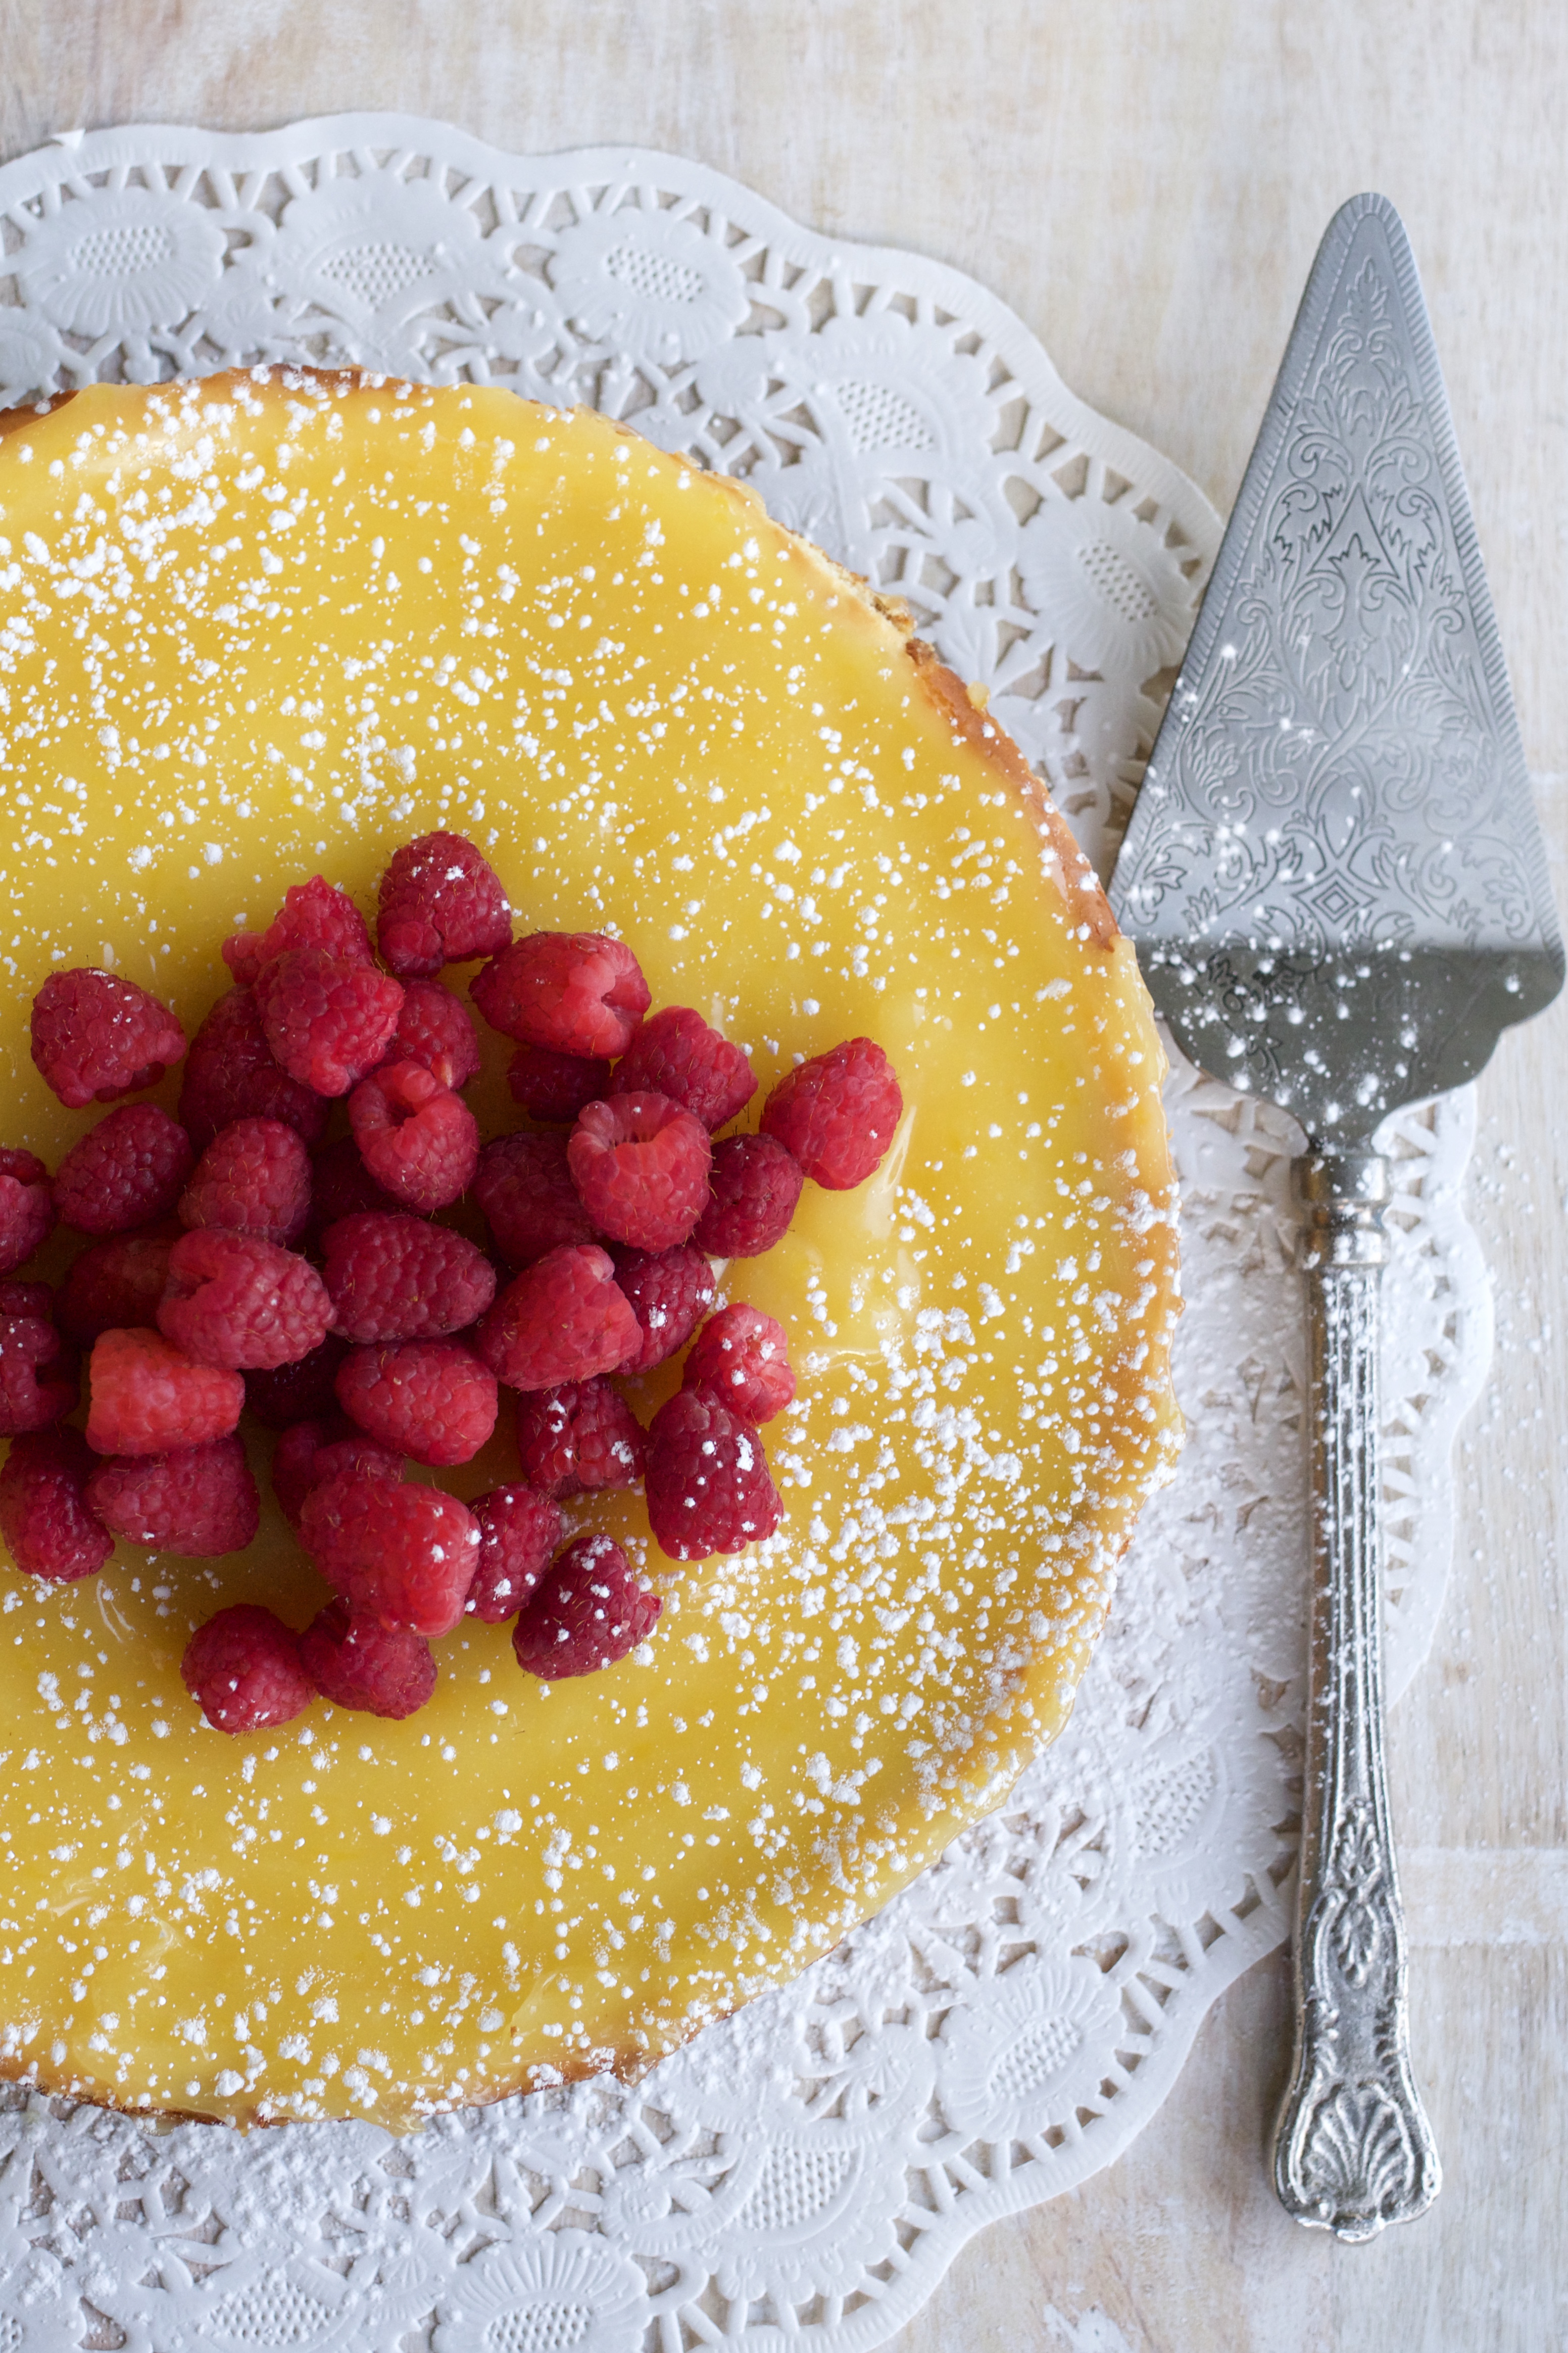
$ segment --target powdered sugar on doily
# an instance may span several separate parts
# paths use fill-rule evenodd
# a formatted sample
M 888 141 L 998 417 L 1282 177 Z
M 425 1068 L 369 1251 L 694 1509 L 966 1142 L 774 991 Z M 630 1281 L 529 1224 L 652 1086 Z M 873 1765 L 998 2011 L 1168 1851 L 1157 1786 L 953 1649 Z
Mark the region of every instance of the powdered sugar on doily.
M 1184 1204 L 1187 1307 L 1176 1362 L 1190 1437 L 1178 1480 L 1148 1507 L 1071 1726 L 994 1815 L 797 1984 L 706 2033 L 632 2090 L 604 2082 L 445 2119 L 401 2144 L 366 2126 L 301 2126 L 246 2140 L 215 2126 L 155 2133 L 127 2120 L 14 2097 L 0 2116 L 0 2348 L 129 2343 L 160 2353 L 279 2342 L 303 2350 L 574 2347 L 591 2353 L 722 2343 L 873 2348 L 910 2316 L 963 2240 L 989 2218 L 1065 2189 L 1123 2148 L 1169 2090 L 1208 2003 L 1285 1933 L 1296 1806 L 1306 1584 L 1302 1297 L 1292 1261 L 1289 1121 L 1178 1065 L 1169 1095 Z M 1091 854 L 1108 860 L 1218 535 L 1215 517 L 1174 468 L 1071 398 L 1023 325 L 972 280 L 921 259 L 825 240 L 701 166 L 628 151 L 522 160 L 426 122 L 366 116 L 241 139 L 145 128 L 90 134 L 0 171 L 0 370 L 9 399 L 104 375 L 147 380 L 259 358 L 356 364 L 426 380 L 482 377 L 552 402 L 589 399 L 702 462 L 748 476 L 777 514 L 900 596 L 1039 765 Z M 1490 1300 L 1458 1196 L 1474 1114 L 1467 1096 L 1388 1124 L 1395 1186 L 1384 1348 L 1391 1683 L 1402 1689 L 1429 1641 L 1449 1549 L 1451 1436 L 1486 1367 Z

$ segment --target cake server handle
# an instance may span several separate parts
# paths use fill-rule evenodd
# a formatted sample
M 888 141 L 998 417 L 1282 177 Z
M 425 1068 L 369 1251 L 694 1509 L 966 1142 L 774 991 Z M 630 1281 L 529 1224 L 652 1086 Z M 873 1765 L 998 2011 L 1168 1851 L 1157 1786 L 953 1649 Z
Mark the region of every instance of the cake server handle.
M 1389 1188 L 1385 1161 L 1365 1151 L 1303 1156 L 1292 1167 L 1305 1218 L 1300 1255 L 1309 1287 L 1313 1562 L 1310 1680 L 1294 1977 L 1295 2041 L 1291 2075 L 1276 2129 L 1275 2181 L 1282 2204 L 1299 2221 L 1357 2242 L 1423 2211 L 1440 2189 L 1440 2161 L 1409 2067 L 1405 1929 L 1388 1810 L 1384 1736 L 1378 1307 L 1386 1242 L 1381 1220 Z

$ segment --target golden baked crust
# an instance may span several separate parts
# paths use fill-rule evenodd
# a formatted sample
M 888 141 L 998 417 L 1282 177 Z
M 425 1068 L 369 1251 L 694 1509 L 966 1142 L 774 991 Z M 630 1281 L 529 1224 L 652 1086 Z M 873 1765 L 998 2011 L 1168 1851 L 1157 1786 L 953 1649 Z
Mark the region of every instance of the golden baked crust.
M 368 903 L 390 849 L 437 823 L 480 841 L 529 926 L 623 931 L 661 1003 L 692 1003 L 750 1049 L 763 1082 L 846 1035 L 877 1036 L 900 1072 L 907 1116 L 878 1177 L 850 1196 L 807 1190 L 786 1241 L 728 1284 L 789 1328 L 802 1397 L 767 1435 L 787 1514 L 777 1537 L 742 1558 L 676 1568 L 652 1545 L 639 1497 L 585 1497 L 573 1511 L 625 1542 L 667 1605 L 646 1657 L 547 1692 L 515 1669 L 505 1628 L 449 1637 L 430 1708 L 400 1726 L 317 1707 L 275 1739 L 231 1741 L 200 1725 L 176 1672 L 189 1628 L 224 1601 L 263 1598 L 302 1624 L 323 1591 L 275 1514 L 244 1558 L 216 1565 L 121 1557 L 85 1587 L 51 1592 L 0 1571 L 0 1752 L 12 1872 L 0 1905 L 0 2071 L 118 2105 L 258 2120 L 362 2113 L 388 2124 L 606 2065 L 632 2073 L 713 2017 L 792 1976 L 926 1865 L 1065 1721 L 1141 1499 L 1168 1472 L 1178 1428 L 1167 1372 L 1177 1283 L 1158 1040 L 1133 960 L 1084 860 L 1021 755 L 889 607 L 769 519 L 745 488 L 700 476 L 593 414 L 542 411 L 499 392 L 240 375 L 150 393 L 98 387 L 0 439 L 0 740 L 16 820 L 0 833 L 0 1030 L 16 1143 L 55 1159 L 89 1118 L 60 1110 L 26 1059 L 26 1004 L 49 965 L 115 960 L 195 1023 L 222 987 L 217 942 L 320 868 Z M 515 1470 L 508 1416 L 491 1450 L 443 1483 L 473 1494 Z M 488 1131 L 517 1124 L 493 1051 L 474 1095 Z M 645 1419 L 676 1379 L 667 1367 L 638 1387 Z

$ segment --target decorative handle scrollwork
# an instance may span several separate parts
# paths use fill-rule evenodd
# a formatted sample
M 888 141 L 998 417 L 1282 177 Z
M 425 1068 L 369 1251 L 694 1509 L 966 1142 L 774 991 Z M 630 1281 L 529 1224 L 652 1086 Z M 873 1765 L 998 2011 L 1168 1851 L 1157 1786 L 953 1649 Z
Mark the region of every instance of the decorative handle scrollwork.
M 1311 1456 L 1314 1515 L 1311 1664 L 1295 1967 L 1296 2034 L 1292 2073 L 1277 2129 L 1274 2178 L 1282 2204 L 1300 2221 L 1355 2242 L 1423 2211 L 1440 2189 L 1440 2164 L 1408 2063 L 1404 1923 L 1389 1821 L 1384 1764 L 1378 1479 L 1378 1296 L 1386 1246 L 1380 1219 L 1388 1193 L 1386 1164 L 1369 1152 L 1299 1159 L 1294 1171 L 1307 1214 L 1301 1255 L 1310 1287 Z

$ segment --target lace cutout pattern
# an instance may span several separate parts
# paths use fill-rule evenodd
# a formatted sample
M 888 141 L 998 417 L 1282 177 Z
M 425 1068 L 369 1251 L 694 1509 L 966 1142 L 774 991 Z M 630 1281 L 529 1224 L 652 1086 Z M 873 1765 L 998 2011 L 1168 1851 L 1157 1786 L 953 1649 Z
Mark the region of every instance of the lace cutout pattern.
M 1188 1294 L 1176 1367 L 1190 1429 L 1179 1480 L 1147 1509 L 1071 1725 L 996 1813 L 796 1984 L 705 2033 L 632 2089 L 603 2081 L 437 2121 L 404 2143 L 364 2125 L 298 2126 L 245 2139 L 219 2126 L 146 2125 L 14 2092 L 0 2097 L 0 2353 L 128 2345 L 155 2352 L 676 2353 L 725 2344 L 869 2353 L 911 2316 L 963 2240 L 990 2219 L 1066 2190 L 1123 2149 L 1169 2092 L 1208 2004 L 1286 1931 L 1297 1814 L 1306 1580 L 1302 1311 L 1291 1258 L 1288 1120 L 1177 1063 L 1169 1103 L 1183 1184 Z M 101 378 L 149 382 L 258 360 L 353 365 L 426 381 L 497 381 L 551 403 L 589 401 L 699 463 L 748 478 L 777 515 L 907 602 L 950 664 L 985 686 L 1097 860 L 1109 863 L 1219 536 L 1213 511 L 1170 463 L 1072 398 L 1024 325 L 973 280 L 921 258 L 823 238 L 703 166 L 634 150 L 522 159 L 413 118 L 363 115 L 247 137 L 136 127 L 73 136 L 0 169 L 0 397 L 10 403 Z M 1489 1355 L 1489 1293 L 1458 1197 L 1474 1112 L 1466 1095 L 1388 1123 L 1396 1186 L 1384 1343 L 1389 1676 L 1401 1690 L 1429 1643 L 1450 1548 L 1452 1437 Z

